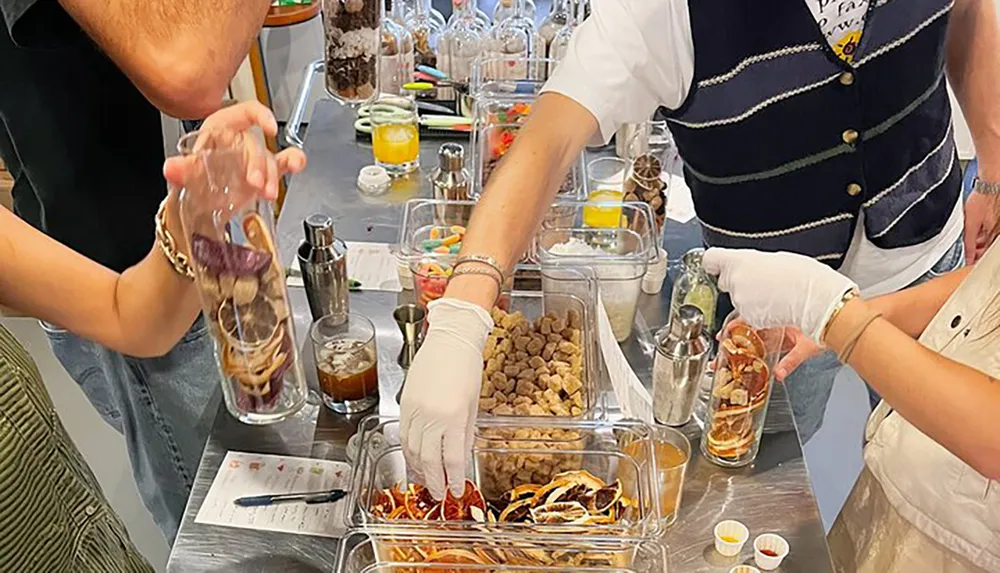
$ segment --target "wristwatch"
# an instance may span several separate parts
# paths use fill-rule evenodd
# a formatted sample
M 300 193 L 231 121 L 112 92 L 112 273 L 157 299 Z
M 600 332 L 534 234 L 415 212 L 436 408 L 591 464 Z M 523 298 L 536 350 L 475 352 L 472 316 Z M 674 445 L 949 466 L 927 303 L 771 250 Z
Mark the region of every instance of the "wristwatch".
M 1000 195 L 1000 182 L 988 182 L 976 177 L 973 184 L 973 192 L 977 192 L 984 195 L 992 195 L 990 196 Z

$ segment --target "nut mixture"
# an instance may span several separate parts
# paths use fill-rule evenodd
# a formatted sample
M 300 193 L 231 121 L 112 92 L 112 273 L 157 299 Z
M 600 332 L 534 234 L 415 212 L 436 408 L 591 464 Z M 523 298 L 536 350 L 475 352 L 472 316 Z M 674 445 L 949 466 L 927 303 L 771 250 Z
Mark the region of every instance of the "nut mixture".
M 496 325 L 488 338 L 484 350 L 484 367 L 479 404 L 479 411 L 501 416 L 582 416 L 588 404 L 584 391 L 584 362 L 580 313 L 571 309 L 564 318 L 551 312 L 536 319 L 533 323 L 520 312 L 508 313 L 495 307 L 491 313 Z

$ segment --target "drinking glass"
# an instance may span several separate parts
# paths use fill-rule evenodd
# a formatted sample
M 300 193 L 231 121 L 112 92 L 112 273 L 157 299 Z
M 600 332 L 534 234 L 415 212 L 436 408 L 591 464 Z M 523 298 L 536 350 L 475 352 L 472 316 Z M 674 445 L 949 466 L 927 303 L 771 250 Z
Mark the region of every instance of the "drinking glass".
M 691 456 L 691 446 L 689 441 L 683 433 L 674 428 L 654 423 L 652 436 L 655 461 L 656 483 L 659 493 L 659 518 L 661 531 L 676 521 L 681 503 L 686 472 L 687 464 Z
M 417 109 L 413 97 L 382 94 L 370 105 L 370 118 L 372 129 L 372 143 L 375 162 L 384 168 L 393 176 L 401 176 L 412 172 L 419 168 L 419 133 Z
M 379 397 L 377 348 L 375 338 L 375 328 L 370 320 L 358 314 L 331 314 L 317 320 L 310 329 L 319 381 L 324 403 L 333 411 L 344 414 L 360 413 L 369 410 L 377 403 Z
M 588 205 L 584 207 L 582 218 L 584 223 L 588 227 L 616 228 L 621 226 L 623 191 L 626 176 L 629 170 L 629 164 L 626 160 L 615 157 L 594 159 L 587 165 L 588 189 Z

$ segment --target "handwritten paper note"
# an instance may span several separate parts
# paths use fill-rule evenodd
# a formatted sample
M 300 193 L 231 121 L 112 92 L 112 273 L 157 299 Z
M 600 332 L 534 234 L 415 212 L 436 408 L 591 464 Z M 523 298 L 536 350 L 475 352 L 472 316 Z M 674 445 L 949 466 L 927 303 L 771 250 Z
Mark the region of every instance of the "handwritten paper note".
M 614 335 L 608 315 L 599 296 L 598 313 L 598 324 L 599 340 L 603 356 L 615 394 L 623 414 L 628 418 L 636 419 L 649 423 L 653 423 L 653 410 L 652 397 L 629 364 Z
M 234 504 L 235 498 L 252 495 L 313 492 L 335 489 L 349 489 L 351 466 L 342 462 L 255 454 L 229 451 L 196 518 L 196 523 L 337 538 L 345 531 L 345 514 L 347 499 L 325 504 L 285 503 L 262 507 L 239 507 Z

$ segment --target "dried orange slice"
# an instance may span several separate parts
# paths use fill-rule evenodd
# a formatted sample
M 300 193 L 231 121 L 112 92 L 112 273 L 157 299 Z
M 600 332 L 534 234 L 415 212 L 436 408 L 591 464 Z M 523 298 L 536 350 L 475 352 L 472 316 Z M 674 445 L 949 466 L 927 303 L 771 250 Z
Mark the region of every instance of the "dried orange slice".
M 571 523 L 589 516 L 586 508 L 578 502 L 557 502 L 559 503 L 547 504 L 534 508 L 530 512 L 535 523 L 542 524 L 550 524 Z
M 432 520 L 437 520 L 441 519 L 442 504 L 438 503 L 433 506 L 427 513 L 423 518 L 423 519 L 427 521 Z
M 482 565 L 487 565 L 490 563 L 471 551 L 462 549 L 444 549 L 432 553 L 427 557 L 426 562 L 431 563 L 465 564 Z
M 395 520 L 402 519 L 408 517 L 407 510 L 406 506 L 399 506 L 386 516 L 386 519 L 391 520 Z
M 391 513 L 396 507 L 395 501 L 392 495 L 389 494 L 387 490 L 380 490 L 373 493 L 370 508 L 371 513 L 376 517 L 384 517 Z
M 445 497 L 441 505 L 442 516 L 445 521 L 466 521 L 474 519 L 470 508 L 475 507 L 480 510 L 480 516 L 485 517 L 486 507 L 486 503 L 484 497 L 472 481 L 466 480 L 462 497 L 458 498 L 454 497 L 449 489 L 446 493 Z
M 428 490 L 422 486 L 411 484 L 404 495 L 404 504 L 407 513 L 410 519 L 421 520 L 431 509 L 436 504 Z

